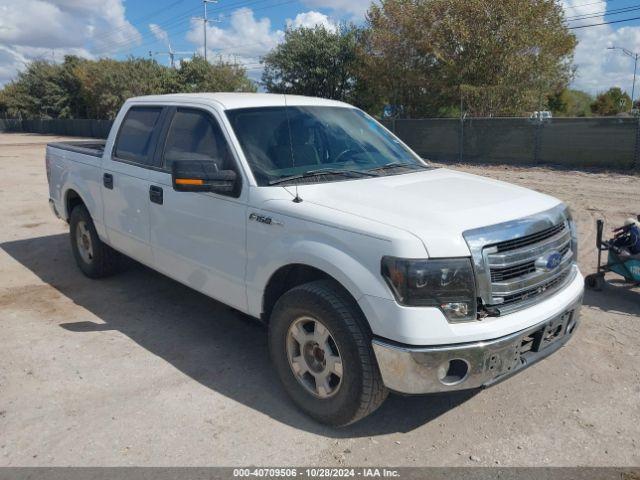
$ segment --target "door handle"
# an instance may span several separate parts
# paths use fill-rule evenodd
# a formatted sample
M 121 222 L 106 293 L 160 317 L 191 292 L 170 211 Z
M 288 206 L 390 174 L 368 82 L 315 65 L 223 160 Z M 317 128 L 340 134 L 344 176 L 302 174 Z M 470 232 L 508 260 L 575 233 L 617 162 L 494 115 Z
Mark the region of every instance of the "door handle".
M 105 188 L 109 189 L 113 189 L 114 183 L 113 175 L 109 173 L 104 173 L 103 176 L 103 184 Z
M 160 186 L 151 185 L 149 189 L 149 197 L 151 202 L 162 205 L 163 203 L 163 190 Z

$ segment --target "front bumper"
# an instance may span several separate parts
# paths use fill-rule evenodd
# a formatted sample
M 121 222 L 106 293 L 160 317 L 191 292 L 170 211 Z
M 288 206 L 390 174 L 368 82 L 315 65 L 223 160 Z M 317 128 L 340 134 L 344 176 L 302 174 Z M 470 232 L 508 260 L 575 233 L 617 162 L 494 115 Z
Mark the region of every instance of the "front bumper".
M 374 339 L 373 347 L 384 383 L 389 389 L 406 394 L 421 394 L 478 388 L 488 386 L 506 378 L 555 352 L 571 338 L 578 326 L 582 295 L 560 314 L 547 319 L 527 329 L 499 338 L 491 340 L 445 346 L 419 347 L 403 346 Z

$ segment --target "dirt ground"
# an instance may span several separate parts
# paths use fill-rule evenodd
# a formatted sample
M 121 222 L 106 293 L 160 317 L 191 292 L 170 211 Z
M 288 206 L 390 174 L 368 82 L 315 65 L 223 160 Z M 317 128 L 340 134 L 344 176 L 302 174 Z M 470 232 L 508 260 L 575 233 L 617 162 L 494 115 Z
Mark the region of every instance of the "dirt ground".
M 136 267 L 108 280 L 92 281 L 82 276 L 72 261 L 66 226 L 49 212 L 44 163 L 45 144 L 55 137 L 0 133 L 0 466 L 101 465 L 239 465 L 478 466 L 592 465 L 640 466 L 640 291 L 611 282 L 601 293 L 587 292 L 581 327 L 569 344 L 554 355 L 501 384 L 480 392 L 426 397 L 391 396 L 378 412 L 350 428 L 335 430 L 318 425 L 297 411 L 280 387 L 268 360 L 265 330 L 261 325 L 148 269 Z M 524 168 L 461 165 L 452 167 L 516 183 L 562 198 L 573 208 L 580 234 L 580 264 L 583 272 L 594 271 L 595 218 L 606 218 L 610 226 L 640 212 L 640 176 Z

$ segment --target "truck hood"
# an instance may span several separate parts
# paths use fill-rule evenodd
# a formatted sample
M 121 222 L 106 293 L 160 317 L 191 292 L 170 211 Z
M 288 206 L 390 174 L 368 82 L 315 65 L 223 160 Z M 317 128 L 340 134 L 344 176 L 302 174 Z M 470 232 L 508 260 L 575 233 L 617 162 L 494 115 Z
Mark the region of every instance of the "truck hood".
M 496 224 L 529 216 L 552 208 L 561 202 L 557 199 L 531 190 L 496 180 L 446 169 L 436 169 L 425 171 L 375 178 L 307 185 L 300 185 L 298 189 L 303 202 L 309 202 L 377 222 L 383 230 L 385 225 L 405 230 L 418 237 L 423 243 L 430 257 L 450 257 L 471 255 L 462 235 L 467 230 Z

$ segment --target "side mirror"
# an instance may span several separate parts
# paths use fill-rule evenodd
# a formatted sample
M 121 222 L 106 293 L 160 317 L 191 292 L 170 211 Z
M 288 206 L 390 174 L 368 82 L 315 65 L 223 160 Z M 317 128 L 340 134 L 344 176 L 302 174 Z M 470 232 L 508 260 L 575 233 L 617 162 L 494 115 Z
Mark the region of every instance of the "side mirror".
M 186 160 L 172 162 L 172 181 L 174 190 L 185 192 L 212 192 L 226 194 L 233 193 L 236 187 L 237 173 L 232 170 L 218 170 L 216 164 L 211 161 Z

